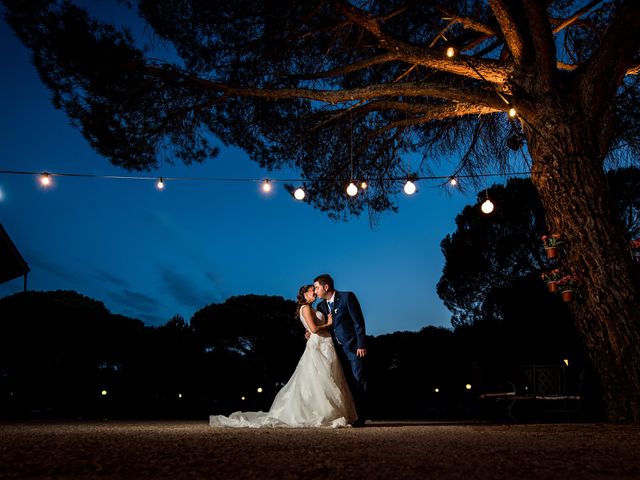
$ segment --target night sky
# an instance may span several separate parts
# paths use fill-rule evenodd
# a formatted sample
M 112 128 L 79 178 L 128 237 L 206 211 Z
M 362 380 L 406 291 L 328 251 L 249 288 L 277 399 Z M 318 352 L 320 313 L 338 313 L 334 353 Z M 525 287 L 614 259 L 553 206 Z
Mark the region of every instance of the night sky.
M 234 295 L 251 294 L 279 295 L 294 300 L 298 287 L 324 272 L 332 274 L 338 290 L 353 290 L 360 299 L 367 323 L 367 334 L 376 335 L 401 330 L 417 330 L 428 325 L 450 327 L 450 315 L 435 292 L 444 262 L 439 242 L 455 229 L 454 216 L 467 204 L 475 201 L 475 194 L 450 193 L 433 182 L 421 181 L 415 196 L 398 198 L 399 213 L 384 214 L 373 228 L 366 216 L 343 222 L 334 221 L 308 205 L 295 200 L 278 184 L 268 197 L 260 191 L 258 182 L 168 182 L 164 191 L 158 191 L 151 180 L 116 180 L 55 177 L 53 187 L 45 190 L 33 176 L 0 175 L 0 220 L 31 268 L 28 287 L 32 290 L 70 289 L 104 302 L 109 311 L 137 318 L 149 325 L 160 325 L 177 313 L 188 320 L 196 310 Z M 199 165 L 163 164 L 159 171 L 136 174 L 117 168 L 94 152 L 62 112 L 52 108 L 49 91 L 42 84 L 29 60 L 29 53 L 2 19 L 0 23 L 0 51 L 5 74 L 0 77 L 0 170 L 41 171 L 117 175 L 247 178 L 298 178 L 296 171 L 263 171 L 240 150 L 222 147 L 219 157 Z M 0 297 L 22 291 L 22 278 L 0 285 Z M 88 0 L 87 4 L 107 15 L 119 15 L 108 3 Z M 441 165 L 434 168 L 438 174 L 448 175 L 453 165 Z M 407 160 L 417 166 L 417 158 Z

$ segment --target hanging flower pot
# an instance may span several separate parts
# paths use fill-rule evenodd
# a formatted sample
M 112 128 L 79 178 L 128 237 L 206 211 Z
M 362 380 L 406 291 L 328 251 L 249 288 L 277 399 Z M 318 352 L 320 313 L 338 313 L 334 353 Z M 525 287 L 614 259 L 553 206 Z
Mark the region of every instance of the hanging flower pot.
M 550 281 L 547 285 L 550 293 L 557 293 L 558 291 L 558 286 L 557 281 Z
M 558 247 L 548 247 L 544 250 L 546 250 L 547 256 L 550 259 L 554 259 L 558 257 Z
M 563 302 L 569 302 L 573 301 L 573 291 L 571 290 L 565 290 L 561 292 Z
M 556 233 L 552 233 L 551 235 L 543 235 L 541 238 L 549 259 L 554 259 L 558 257 L 558 247 L 564 243 L 562 239 L 560 234 Z

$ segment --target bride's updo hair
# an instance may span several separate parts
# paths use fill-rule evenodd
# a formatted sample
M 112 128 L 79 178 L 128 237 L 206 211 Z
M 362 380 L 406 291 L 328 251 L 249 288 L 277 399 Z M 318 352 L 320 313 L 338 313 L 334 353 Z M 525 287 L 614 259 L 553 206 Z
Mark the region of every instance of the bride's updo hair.
M 301 307 L 308 304 L 307 300 L 305 298 L 305 293 L 309 290 L 307 289 L 313 288 L 313 285 L 309 284 L 308 285 L 304 285 L 300 288 L 297 296 L 297 300 L 296 317 L 299 315 Z

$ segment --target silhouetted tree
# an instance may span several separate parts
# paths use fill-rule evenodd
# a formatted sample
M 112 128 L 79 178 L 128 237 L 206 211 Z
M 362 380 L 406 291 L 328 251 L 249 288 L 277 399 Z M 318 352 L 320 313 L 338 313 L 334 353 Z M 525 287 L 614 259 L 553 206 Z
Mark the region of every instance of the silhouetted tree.
M 441 245 L 445 260 L 442 276 L 437 287 L 438 294 L 452 314 L 452 325 L 457 326 L 488 318 L 504 318 L 502 300 L 510 301 L 509 288 L 521 278 L 539 275 L 542 271 L 550 268 L 540 238 L 546 231 L 544 213 L 537 193 L 529 179 L 510 179 L 505 186 L 497 185 L 487 190 L 497 209 L 491 216 L 478 215 L 479 205 L 484 199 L 484 193 L 479 195 L 477 204 L 466 206 L 456 218 L 456 232 L 446 236 Z M 640 228 L 640 170 L 636 168 L 625 168 L 608 172 L 607 178 L 614 210 L 624 226 L 627 240 L 636 237 Z M 533 304 L 545 305 L 544 299 L 534 294 L 541 289 L 534 289 Z
M 64 110 L 96 150 L 116 164 L 135 169 L 154 168 L 167 143 L 184 162 L 199 161 L 216 152 L 207 141 L 208 134 L 245 149 L 251 157 L 267 168 L 293 164 L 307 180 L 308 201 L 333 215 L 393 209 L 392 197 L 401 186 L 385 179 L 408 176 L 401 153 L 421 151 L 430 159 L 443 153 L 464 152 L 459 170 L 473 173 L 491 166 L 506 166 L 511 157 L 505 145 L 526 142 L 532 161 L 532 181 L 540 196 L 550 231 L 560 232 L 569 244 L 567 261 L 582 279 L 586 299 L 571 306 L 575 321 L 602 382 L 611 420 L 640 422 L 640 274 L 628 254 L 624 231 L 611 210 L 603 168 L 605 161 L 637 151 L 640 144 L 638 53 L 640 42 L 640 2 L 633 0 L 572 1 L 564 0 L 451 0 L 444 6 L 437 2 L 316 0 L 307 2 L 281 1 L 138 0 L 138 11 L 162 40 L 170 43 L 179 58 L 161 60 L 135 46 L 130 34 L 93 19 L 69 2 L 4 0 L 8 21 L 30 50 L 41 77 L 52 91 L 54 104 Z M 343 187 L 355 176 L 369 179 L 367 193 L 348 200 Z M 513 107 L 518 113 L 510 125 L 505 112 Z M 451 59 L 444 54 L 448 46 L 459 53 Z M 351 136 L 357 140 L 351 155 Z
M 507 287 L 516 279 L 541 270 L 545 266 L 544 251 L 540 238 L 545 231 L 544 213 L 538 196 L 529 179 L 510 179 L 506 186 L 495 186 L 489 189 L 489 194 L 497 210 L 490 216 L 479 214 L 479 204 L 466 206 L 456 218 L 456 232 L 446 236 L 441 245 L 445 260 L 442 276 L 437 286 L 438 294 L 452 314 L 452 325 L 471 324 L 487 316 L 486 298 L 493 289 Z M 484 201 L 483 195 L 478 195 L 479 203 Z
M 58 414 L 91 415 L 103 389 L 113 394 L 110 387 L 117 383 L 133 344 L 137 344 L 144 327 L 142 322 L 121 316 L 112 316 L 103 303 L 71 291 L 54 291 L 50 292 L 25 292 L 0 299 L 0 364 L 10 384 L 5 386 L 14 403 L 21 408 L 42 411 L 54 411 Z
M 269 399 L 292 374 L 304 347 L 304 328 L 295 316 L 296 306 L 295 302 L 276 296 L 243 295 L 232 297 L 219 304 L 211 304 L 197 311 L 191 319 L 191 326 L 205 349 L 215 358 L 233 361 L 237 366 L 244 365 L 241 371 L 232 371 L 225 382 L 223 378 L 215 379 L 217 385 L 221 388 L 235 388 L 254 393 L 258 386 L 263 388 L 264 397 Z

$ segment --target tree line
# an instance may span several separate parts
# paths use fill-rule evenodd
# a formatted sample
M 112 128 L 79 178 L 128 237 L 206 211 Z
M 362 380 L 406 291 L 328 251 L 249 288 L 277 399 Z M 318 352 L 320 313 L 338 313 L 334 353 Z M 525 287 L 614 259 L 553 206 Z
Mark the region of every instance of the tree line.
M 280 297 L 253 295 L 234 296 L 221 303 L 206 306 L 194 314 L 189 323 L 178 315 L 159 327 L 145 326 L 141 321 L 109 312 L 103 303 L 72 291 L 24 292 L 0 299 L 0 418 L 206 418 L 208 414 L 268 409 L 273 397 L 291 375 L 304 348 L 303 328 L 294 316 L 295 302 Z M 370 394 L 374 418 L 467 417 L 481 415 L 476 398 L 482 389 L 499 386 L 501 372 L 510 365 L 559 362 L 568 357 L 577 368 L 584 363 L 578 340 L 566 314 L 542 323 L 537 318 L 491 321 L 449 329 L 428 326 L 417 332 L 400 332 L 368 337 Z M 548 308 L 559 309 L 550 298 Z

